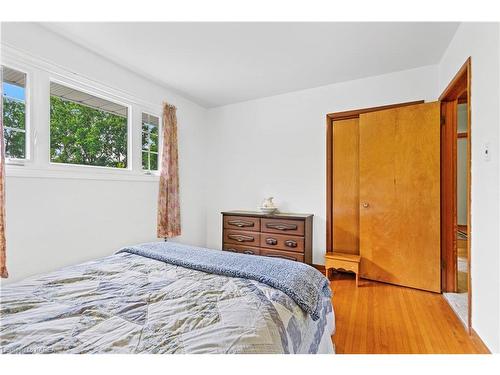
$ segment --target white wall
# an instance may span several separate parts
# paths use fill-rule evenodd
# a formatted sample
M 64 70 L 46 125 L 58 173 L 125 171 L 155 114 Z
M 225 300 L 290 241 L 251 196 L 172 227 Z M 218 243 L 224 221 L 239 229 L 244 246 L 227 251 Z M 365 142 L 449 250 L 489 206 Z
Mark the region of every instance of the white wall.
M 235 209 L 256 209 L 265 196 L 274 196 L 277 204 L 282 211 L 314 214 L 313 263 L 324 264 L 326 225 L 326 113 L 418 100 L 432 100 L 436 98 L 438 77 L 437 67 L 431 66 L 306 90 L 211 109 L 207 112 L 211 130 L 207 133 L 209 176 L 207 183 L 207 247 L 221 248 L 221 222 L 220 211 Z
M 439 65 L 439 92 L 443 90 L 470 55 L 472 59 L 471 115 L 472 165 L 472 205 L 471 209 L 472 225 L 471 247 L 472 257 L 471 263 L 472 291 L 472 326 L 490 349 L 495 352 L 500 351 L 500 338 L 499 334 L 500 322 L 500 256 L 499 251 L 500 247 L 499 234 L 500 230 L 499 167 L 499 105 L 500 101 L 499 90 L 499 24 L 477 23 L 463 23 L 458 29 Z M 489 143 L 491 156 L 489 161 L 485 161 L 482 155 L 482 148 L 485 143 Z
M 435 101 L 468 57 L 472 56 L 472 283 L 473 296 L 472 305 L 473 327 L 492 351 L 500 351 L 500 284 L 499 280 L 500 256 L 500 215 L 499 114 L 499 65 L 499 24 L 467 23 L 461 25 L 439 65 L 348 82 L 215 108 L 208 111 L 210 130 L 207 136 L 210 173 L 207 189 L 207 247 L 220 248 L 221 210 L 240 209 L 255 209 L 264 196 L 275 196 L 281 210 L 315 213 L 313 263 L 322 264 L 325 247 L 326 196 L 325 187 L 325 113 L 421 99 Z M 483 161 L 481 152 L 483 143 L 489 143 L 491 156 L 488 162 Z
M 33 274 L 41 273 L 85 260 L 108 255 L 125 244 L 156 240 L 156 208 L 158 177 L 144 176 L 139 171 L 114 175 L 100 174 L 98 170 L 82 170 L 76 167 L 69 173 L 60 170 L 48 171 L 42 168 L 48 164 L 48 95 L 49 73 L 36 66 L 28 68 L 35 78 L 37 90 L 33 97 L 31 118 L 33 128 L 39 129 L 37 141 L 43 145 L 37 147 L 32 163 L 24 167 L 8 167 L 6 183 L 7 237 L 9 279 L 2 282 L 12 282 Z M 161 101 L 166 100 L 178 107 L 178 124 L 181 203 L 183 234 L 178 241 L 201 245 L 205 244 L 205 220 L 203 194 L 203 162 L 205 155 L 205 109 L 150 81 L 144 79 L 70 42 L 35 24 L 10 24 L 2 23 L 3 52 L 11 45 L 23 56 L 44 66 L 49 66 L 66 76 L 98 82 L 111 92 L 117 92 L 125 97 L 138 98 L 133 104 L 132 111 L 134 118 L 134 142 L 136 146 L 140 135 L 140 108 L 146 105 L 161 114 Z M 134 165 L 140 166 L 140 157 L 137 151 L 134 155 Z

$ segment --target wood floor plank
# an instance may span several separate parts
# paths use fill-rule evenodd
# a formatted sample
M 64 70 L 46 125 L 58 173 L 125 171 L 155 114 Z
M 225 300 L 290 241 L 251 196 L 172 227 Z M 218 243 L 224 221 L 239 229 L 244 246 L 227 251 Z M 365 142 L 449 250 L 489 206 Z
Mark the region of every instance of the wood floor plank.
M 342 273 L 334 273 L 331 283 L 333 294 L 332 299 L 336 317 L 336 331 L 333 337 L 337 353 L 356 354 L 479 354 L 489 353 L 478 337 L 470 336 L 441 294 L 434 293 L 361 279 L 360 286 L 356 287 L 353 275 Z

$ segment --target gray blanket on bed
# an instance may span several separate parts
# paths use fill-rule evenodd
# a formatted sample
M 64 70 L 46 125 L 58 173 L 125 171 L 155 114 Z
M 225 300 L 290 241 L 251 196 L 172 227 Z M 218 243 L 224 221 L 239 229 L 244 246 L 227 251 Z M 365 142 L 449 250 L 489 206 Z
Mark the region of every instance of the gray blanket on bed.
M 219 275 L 240 278 L 252 279 L 268 285 L 282 291 L 295 301 L 314 321 L 320 317 L 321 301 L 323 296 L 330 297 L 331 293 L 328 280 L 316 269 L 303 263 L 281 259 L 234 253 L 184 245 L 171 242 L 151 242 L 122 248 L 116 253 L 125 252 L 146 257 L 182 267 Z

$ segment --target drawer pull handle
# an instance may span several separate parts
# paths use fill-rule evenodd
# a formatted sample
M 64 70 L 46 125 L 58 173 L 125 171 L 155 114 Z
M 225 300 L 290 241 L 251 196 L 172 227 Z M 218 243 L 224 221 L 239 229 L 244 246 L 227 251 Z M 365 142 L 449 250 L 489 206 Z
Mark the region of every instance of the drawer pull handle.
M 249 250 L 245 250 L 244 253 L 247 254 L 254 255 L 255 253 L 253 251 Z
M 229 234 L 228 237 L 229 238 L 235 240 L 239 242 L 252 242 L 254 241 L 254 237 L 250 236 L 238 235 Z
M 290 230 L 297 230 L 297 225 L 293 224 L 277 223 L 267 223 L 266 226 L 267 228 L 285 231 Z
M 236 226 L 241 228 L 242 227 L 252 227 L 254 226 L 254 222 L 247 221 L 241 220 L 229 220 L 227 223 L 230 225 Z
M 272 238 L 267 238 L 266 241 L 267 244 L 270 245 L 277 245 L 278 241 L 276 239 Z
M 293 240 L 288 240 L 283 243 L 288 247 L 294 248 L 297 247 L 297 242 Z
M 293 261 L 297 261 L 297 259 L 295 258 L 283 255 L 274 255 L 270 254 L 272 255 L 265 255 L 268 257 L 276 258 L 280 258 Z
M 237 250 L 233 248 L 227 248 L 224 250 L 232 252 L 237 252 Z

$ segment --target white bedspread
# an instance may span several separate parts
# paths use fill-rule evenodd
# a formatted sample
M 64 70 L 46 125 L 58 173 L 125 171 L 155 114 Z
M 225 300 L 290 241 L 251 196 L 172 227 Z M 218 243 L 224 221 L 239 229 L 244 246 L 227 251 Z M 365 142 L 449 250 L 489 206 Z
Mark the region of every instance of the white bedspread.
M 321 317 L 315 322 L 289 297 L 281 291 L 252 280 L 220 276 L 188 269 L 132 254 L 121 253 L 5 286 L 1 291 L 0 330 L 0 350 L 4 353 L 256 353 L 334 353 L 331 337 L 334 329 L 334 317 L 330 299 L 324 297 Z

